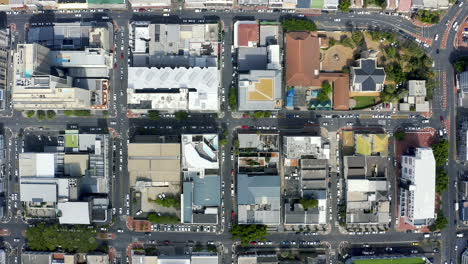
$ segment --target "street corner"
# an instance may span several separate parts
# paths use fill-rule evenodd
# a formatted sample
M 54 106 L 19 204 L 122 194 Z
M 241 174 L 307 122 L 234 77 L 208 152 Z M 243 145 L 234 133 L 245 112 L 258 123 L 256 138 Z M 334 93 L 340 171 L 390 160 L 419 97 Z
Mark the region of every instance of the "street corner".
M 0 229 L 0 236 L 2 237 L 9 236 L 11 235 L 11 231 L 8 229 Z
M 137 249 L 142 249 L 144 246 L 144 242 L 138 241 L 136 241 L 131 243 L 127 246 L 126 251 L 126 256 L 131 256 L 132 254 L 132 250 Z
M 140 118 L 141 116 L 142 115 L 138 113 L 134 113 L 132 110 L 128 109 L 127 112 L 127 117 L 130 118 Z
M 133 217 L 127 217 L 126 220 L 126 225 L 128 230 L 133 231 L 133 225 L 134 227 L 133 223 L 134 219 Z

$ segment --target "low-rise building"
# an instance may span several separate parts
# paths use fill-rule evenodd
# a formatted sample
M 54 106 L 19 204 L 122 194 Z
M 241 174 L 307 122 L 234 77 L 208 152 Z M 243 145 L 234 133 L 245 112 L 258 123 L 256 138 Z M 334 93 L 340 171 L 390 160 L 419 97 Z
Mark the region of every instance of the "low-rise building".
M 215 112 L 219 111 L 219 87 L 220 83 L 219 76 L 219 72 L 217 67 L 202 68 L 197 67 L 191 68 L 158 68 L 130 67 L 128 70 L 128 87 L 127 91 L 128 107 L 135 112 L 145 112 L 148 110 L 161 110 L 173 112 L 183 110 L 209 112 Z
M 285 194 L 284 214 L 285 212 L 284 223 L 288 225 L 299 225 L 326 224 L 327 218 L 327 187 L 328 161 L 330 154 L 329 145 L 323 141 L 321 137 L 303 136 L 285 136 L 283 139 L 283 149 L 284 159 L 283 164 L 284 178 L 288 185 Z M 300 200 L 311 200 L 317 200 L 317 206 L 313 208 L 306 208 L 301 204 Z
M 465 72 L 459 73 L 456 75 L 456 79 L 457 87 L 459 91 L 458 100 L 459 98 L 459 105 L 463 107 L 468 107 L 468 71 L 463 71 Z
M 362 93 L 371 92 L 381 92 L 383 89 L 386 75 L 383 67 L 377 67 L 377 58 L 366 58 L 357 60 L 358 66 L 354 67 L 351 67 L 351 74 L 350 72 L 351 80 L 351 84 L 350 88 L 351 92 L 358 92 Z
M 20 110 L 60 110 L 83 109 L 94 109 L 98 110 L 107 109 L 108 78 L 109 72 L 112 67 L 112 57 L 103 49 L 86 49 L 82 51 L 51 51 L 46 47 L 36 44 L 19 44 L 14 56 L 14 74 L 15 78 L 12 89 L 12 103 L 14 108 Z
M 426 80 L 409 80 L 408 83 L 408 95 L 403 99 L 403 103 L 399 103 L 399 107 L 401 111 L 430 112 L 430 103 L 426 99 L 427 92 L 426 89 Z
M 389 186 L 387 176 L 388 163 L 387 158 L 378 156 L 344 156 L 344 174 L 346 181 L 346 223 L 351 224 L 370 225 L 368 224 L 383 225 L 388 224 L 390 219 L 390 201 L 388 197 L 389 193 Z
M 182 137 L 182 159 L 183 185 L 183 194 L 181 195 L 182 207 L 182 215 L 181 219 L 182 223 L 193 224 L 218 224 L 218 216 L 220 209 L 220 183 L 218 154 L 219 148 L 218 135 L 214 134 L 200 134 L 194 135 L 184 134 Z
M 431 148 L 416 148 L 413 153 L 407 155 L 403 155 L 401 161 L 401 166 L 400 191 L 399 204 L 400 216 L 404 218 L 405 222 L 416 227 L 428 226 L 434 221 L 435 215 L 435 159 Z
M 252 70 L 247 74 L 239 74 L 238 99 L 239 103 L 238 110 L 241 111 L 270 110 L 279 110 L 283 106 L 282 91 L 281 71 L 275 70 Z
M 108 211 L 108 201 L 105 206 L 95 207 L 103 204 L 103 200 L 108 200 L 109 184 L 107 147 L 108 141 L 108 135 L 92 134 L 80 134 L 76 131 L 67 130 L 62 145 L 49 145 L 44 148 L 44 153 L 25 152 L 19 154 L 19 166 L 20 200 L 24 205 L 26 218 L 58 218 L 61 224 L 89 224 L 93 222 L 106 222 Z

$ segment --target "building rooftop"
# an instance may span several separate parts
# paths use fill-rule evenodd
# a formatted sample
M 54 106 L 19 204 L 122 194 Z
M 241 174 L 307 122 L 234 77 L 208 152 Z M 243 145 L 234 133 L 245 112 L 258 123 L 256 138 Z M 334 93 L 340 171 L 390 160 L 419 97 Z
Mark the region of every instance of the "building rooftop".
M 181 110 L 216 111 L 219 109 L 219 84 L 220 86 L 219 73 L 217 67 L 203 68 L 160 68 L 128 67 L 128 103 L 130 108 L 141 109 L 159 109 L 173 111 Z
M 352 84 L 360 87 L 355 90 L 367 92 L 372 91 L 382 91 L 381 87 L 385 80 L 385 70 L 381 67 L 377 67 L 377 60 L 374 58 L 367 59 L 358 59 L 359 66 L 355 67 L 351 67 Z
M 22 202 L 31 202 L 35 203 L 50 202 L 57 202 L 57 185 L 54 183 L 20 183 L 20 198 Z
M 271 175 L 251 176 L 244 174 L 237 174 L 238 213 L 239 223 L 244 224 L 251 224 L 255 223 L 262 224 L 279 224 L 280 218 L 280 178 L 276 175 Z
M 237 21 L 234 25 L 234 47 L 254 47 L 258 45 L 259 41 L 259 26 L 257 22 L 255 21 Z
M 305 32 L 290 32 L 286 34 L 286 73 L 285 77 L 287 86 L 312 86 L 317 81 L 313 81 L 319 76 L 320 68 L 320 56 L 319 39 L 317 33 Z
M 166 143 L 162 144 L 156 143 L 151 143 L 147 144 L 141 143 L 130 143 L 128 146 L 128 170 L 129 172 L 131 185 L 134 185 L 136 180 L 143 180 L 153 182 L 180 182 L 180 159 L 181 155 L 179 143 Z
M 279 147 L 279 134 L 263 134 L 241 133 L 238 135 L 239 145 L 239 149 L 254 149 L 259 152 L 278 151 Z
M 238 59 L 238 71 L 243 72 L 253 70 L 263 70 L 267 69 L 267 64 L 268 60 L 267 49 L 266 47 L 239 47 L 237 55 Z
M 90 225 L 90 210 L 88 202 L 65 202 L 63 203 L 58 203 L 57 208 L 59 212 L 59 220 L 60 224 L 85 224 Z
M 426 96 L 426 85 L 425 87 L 426 81 L 424 80 L 412 80 L 408 81 L 409 96 Z
M 52 179 L 55 175 L 56 167 L 55 153 L 19 153 L 19 177 L 43 177 L 47 178 L 51 177 Z
M 279 25 L 260 25 L 260 46 L 276 45 L 278 44 L 279 34 Z
M 282 106 L 282 90 L 281 71 L 277 70 L 253 70 L 246 74 L 240 74 L 239 77 L 238 91 L 239 95 L 239 111 L 260 110 L 271 110 L 280 109 Z

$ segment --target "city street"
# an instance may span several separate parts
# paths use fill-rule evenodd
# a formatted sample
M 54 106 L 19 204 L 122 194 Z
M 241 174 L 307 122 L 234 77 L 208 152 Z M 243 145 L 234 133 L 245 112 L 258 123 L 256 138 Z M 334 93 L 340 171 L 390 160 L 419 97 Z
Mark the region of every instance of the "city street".
M 237 129 L 248 126 L 248 130 L 279 131 L 280 135 L 291 133 L 307 133 L 311 126 L 323 126 L 333 138 L 338 130 L 352 123 L 352 128 L 380 128 L 392 133 L 397 129 L 433 127 L 437 130 L 442 127 L 440 116 L 449 121 L 450 158 L 447 167 L 449 174 L 449 188 L 443 195 L 443 213 L 449 220 L 449 226 L 442 230 L 439 263 L 456 261 L 460 253 L 454 250 L 455 244 L 460 242 L 456 238 L 458 217 L 455 213 L 452 201 L 456 200 L 456 191 L 454 186 L 460 166 L 456 166 L 456 134 L 457 96 L 454 92 L 455 78 L 452 62 L 466 53 L 453 48 L 455 32 L 445 25 L 448 19 L 461 23 L 468 11 L 468 4 L 460 8 L 455 4 L 438 24 L 427 28 L 420 28 L 404 17 L 381 14 L 374 12 L 367 14 L 347 13 L 330 13 L 310 17 L 317 25 L 319 30 L 336 30 L 349 31 L 357 29 L 368 29 L 395 32 L 406 38 L 419 38 L 431 40 L 432 45 L 424 50 L 435 60 L 435 70 L 438 75 L 446 74 L 447 91 L 440 82 L 434 91 L 433 113 L 428 124 L 422 122 L 425 118 L 421 116 L 410 117 L 415 113 L 352 111 L 343 112 L 333 111 L 279 111 L 277 118 L 234 118 L 226 102 L 219 117 L 213 114 L 191 113 L 191 118 L 181 121 L 164 117 L 156 121 L 145 118 L 131 119 L 127 117 L 126 87 L 128 60 L 128 24 L 130 20 L 146 20 L 166 22 L 188 19 L 220 20 L 224 26 L 225 35 L 224 42 L 226 47 L 230 47 L 233 41 L 232 34 L 234 20 L 241 18 L 280 21 L 283 13 L 257 13 L 199 12 L 181 10 L 173 13 L 168 17 L 163 17 L 161 12 L 149 12 L 134 14 L 130 11 L 114 11 L 103 13 L 84 13 L 79 19 L 72 14 L 58 13 L 8 15 L 6 24 L 15 24 L 17 31 L 11 33 L 16 36 L 15 44 L 24 42 L 27 25 L 40 21 L 44 23 L 103 20 L 103 15 L 114 21 L 118 28 L 114 35 L 117 69 L 111 76 L 111 103 L 108 117 L 74 117 L 58 116 L 54 119 L 41 121 L 24 117 L 20 112 L 13 111 L 8 104 L 0 119 L 4 129 L 6 149 L 6 163 L 7 197 L 14 193 L 19 193 L 17 156 L 23 151 L 23 135 L 31 130 L 64 130 L 68 124 L 77 124 L 81 127 L 113 128 L 117 134 L 110 144 L 115 144 L 116 151 L 110 150 L 115 161 L 110 167 L 116 167 L 112 179 L 111 206 L 118 209 L 125 208 L 125 197 L 129 191 L 129 176 L 127 170 L 127 145 L 139 128 L 155 129 L 159 135 L 177 135 L 184 133 L 229 132 L 227 143 L 220 151 L 224 152 L 225 162 L 220 166 L 222 179 L 226 185 L 223 198 L 225 220 L 220 233 L 204 233 L 158 232 L 149 237 L 142 233 L 128 231 L 126 227 L 126 213 L 116 215 L 115 222 L 110 228 L 110 232 L 115 233 L 117 238 L 108 242 L 121 256 L 120 263 L 125 263 L 125 250 L 131 242 L 149 240 L 183 242 L 190 240 L 203 242 L 214 241 L 220 242 L 225 250 L 223 258 L 230 264 L 232 254 L 233 242 L 229 233 L 231 223 L 231 211 L 235 211 L 236 202 L 229 188 L 236 180 L 230 175 L 236 164 L 231 160 L 232 150 L 232 141 Z M 279 248 L 281 241 L 324 241 L 330 250 L 329 263 L 335 263 L 342 243 L 359 244 L 379 244 L 393 242 L 403 247 L 424 239 L 423 234 L 396 232 L 393 228 L 384 234 L 354 235 L 342 234 L 335 223 L 337 217 L 336 198 L 332 206 L 334 218 L 327 233 L 309 236 L 292 232 L 271 232 L 267 239 Z M 3 237 L 3 241 L 12 247 L 10 263 L 14 263 L 14 256 L 18 257 L 25 242 L 22 232 L 28 225 L 21 220 L 21 204 L 13 201 L 8 207 L 8 217 L 1 226 L 11 231 L 11 235 Z M 231 48 L 225 48 L 222 70 L 222 84 L 225 91 L 224 97 L 229 98 L 233 70 Z M 334 171 L 332 175 L 332 197 L 336 197 L 338 176 Z M 432 42 L 436 34 L 442 35 L 448 30 L 446 47 L 442 48 L 442 38 Z M 121 68 L 124 72 L 123 79 L 118 72 Z M 396 198 L 396 190 L 392 188 L 392 194 Z M 117 233 L 117 229 L 124 229 L 124 233 Z M 446 95 L 445 108 L 442 98 Z M 374 118 L 375 113 L 384 117 Z M 299 115 L 292 119 L 287 115 Z M 120 59 L 121 49 L 124 57 Z M 393 211 L 391 219 L 395 219 Z M 14 242 L 17 237 L 20 242 Z

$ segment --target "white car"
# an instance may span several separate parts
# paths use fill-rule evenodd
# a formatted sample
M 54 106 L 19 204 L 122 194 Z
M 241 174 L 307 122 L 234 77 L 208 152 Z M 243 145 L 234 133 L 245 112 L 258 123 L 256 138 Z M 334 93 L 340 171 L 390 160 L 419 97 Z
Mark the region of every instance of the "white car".
M 119 233 L 123 233 L 125 231 L 122 229 L 118 229 L 117 232 Z
M 436 34 L 434 38 L 435 41 L 437 41 L 439 37 L 439 34 Z
M 168 13 L 164 13 L 163 16 L 166 17 L 170 16 L 170 14 Z

